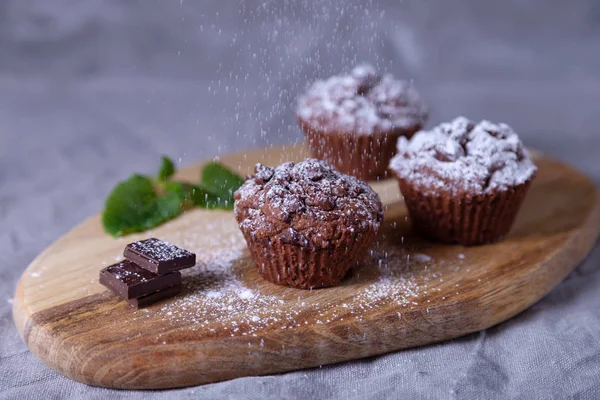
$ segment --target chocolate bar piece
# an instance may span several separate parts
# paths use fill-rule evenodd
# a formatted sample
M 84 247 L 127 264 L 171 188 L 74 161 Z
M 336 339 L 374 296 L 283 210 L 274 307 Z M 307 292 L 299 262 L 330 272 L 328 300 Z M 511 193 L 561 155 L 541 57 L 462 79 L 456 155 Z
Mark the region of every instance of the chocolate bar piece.
M 167 298 L 172 297 L 178 295 L 181 291 L 182 284 L 176 284 L 178 285 L 171 286 L 147 295 L 127 300 L 130 305 L 136 308 L 142 308 Z
M 181 281 L 181 273 L 176 271 L 165 275 L 159 275 L 142 268 L 129 260 L 125 260 L 107 267 L 100 271 L 100 283 L 110 289 L 122 298 L 127 299 L 137 298 L 180 283 Z
M 154 238 L 144 240 L 128 244 L 124 251 L 124 257 L 129 260 L 150 271 L 162 275 L 174 271 L 194 266 L 196 261 L 196 255 L 193 253 L 169 243 Z

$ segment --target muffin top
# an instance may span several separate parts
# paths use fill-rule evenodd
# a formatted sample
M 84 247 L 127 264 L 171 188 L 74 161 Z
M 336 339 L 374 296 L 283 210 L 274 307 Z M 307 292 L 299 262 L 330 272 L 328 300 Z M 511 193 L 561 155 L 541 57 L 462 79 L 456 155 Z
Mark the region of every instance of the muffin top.
M 378 230 L 383 217 L 382 205 L 378 195 L 366 183 L 348 175 L 343 174 L 322 161 L 309 159 L 296 164 L 289 162 L 272 169 L 257 163 L 254 174 L 234 194 L 235 203 L 234 208 L 236 218 L 243 233 L 248 234 L 255 240 L 263 240 L 278 236 L 283 242 L 305 247 L 324 248 L 334 245 L 345 234 L 352 234 L 356 238 Z
M 372 65 L 362 65 L 354 68 L 349 75 L 334 76 L 326 80 L 316 81 L 298 101 L 297 114 L 299 119 L 310 128 L 322 130 L 326 133 L 340 132 L 349 132 L 359 135 L 366 135 L 398 129 L 417 130 L 425 123 L 427 116 L 427 109 L 422 102 L 418 93 L 409 82 L 395 79 L 390 74 L 378 75 Z
M 423 188 L 436 189 L 444 188 L 453 191 L 471 191 L 475 193 L 482 193 L 499 190 L 505 190 L 523 183 L 532 178 L 536 170 L 530 156 L 517 135 L 510 126 L 502 123 L 496 124 L 484 120 L 476 124 L 464 117 L 458 117 L 451 122 L 441 124 L 429 131 L 419 131 L 409 140 L 400 136 L 397 146 L 398 154 L 390 161 L 390 168 L 398 178 L 403 179 Z

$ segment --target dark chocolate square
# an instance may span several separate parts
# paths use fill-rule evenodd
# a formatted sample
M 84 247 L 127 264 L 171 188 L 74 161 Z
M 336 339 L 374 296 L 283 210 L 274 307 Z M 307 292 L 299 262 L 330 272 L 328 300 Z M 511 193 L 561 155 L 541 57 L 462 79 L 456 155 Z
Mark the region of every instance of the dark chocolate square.
M 178 295 L 181 291 L 182 284 L 177 284 L 149 294 L 144 296 L 127 300 L 130 305 L 136 308 L 142 308 L 165 299 Z
M 100 271 L 100 283 L 110 289 L 122 298 L 127 299 L 135 298 L 149 294 L 167 287 L 181 283 L 181 273 L 176 271 L 165 275 L 159 275 L 142 268 L 129 260 L 125 260 L 107 267 Z
M 192 267 L 196 264 L 196 255 L 193 253 L 169 243 L 155 238 L 151 238 L 144 240 L 128 244 L 124 251 L 124 257 L 129 260 L 150 271 L 162 275 L 170 272 Z

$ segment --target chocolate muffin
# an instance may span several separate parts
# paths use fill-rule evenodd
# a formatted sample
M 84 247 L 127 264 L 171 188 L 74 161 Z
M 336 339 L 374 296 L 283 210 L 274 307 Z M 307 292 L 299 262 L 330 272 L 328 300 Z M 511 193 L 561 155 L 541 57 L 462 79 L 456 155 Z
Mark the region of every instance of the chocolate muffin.
M 309 159 L 296 164 L 289 162 L 274 168 L 256 164 L 255 175 L 251 176 L 234 195 L 234 209 L 236 218 L 260 274 L 268 281 L 296 288 L 307 289 L 331 286 L 340 282 L 351 268 L 364 257 L 380 226 L 383 216 L 382 205 L 378 195 L 365 183 L 351 176 L 345 175 L 323 162 L 315 159 Z
M 397 145 L 398 153 L 391 161 L 390 168 L 398 180 L 414 227 L 425 235 L 446 243 L 459 243 L 465 245 L 475 245 L 493 242 L 501 239 L 508 233 L 536 172 L 536 168 L 529 154 L 514 131 L 504 123 L 496 124 L 486 121 L 475 123 L 463 117 L 459 117 L 449 123 L 444 123 L 428 131 L 420 131 L 410 140 L 400 138 Z
M 409 82 L 394 79 L 390 74 L 378 75 L 371 65 L 362 65 L 354 68 L 349 75 L 337 76 L 315 82 L 298 100 L 297 115 L 300 126 L 307 138 L 308 144 L 314 157 L 324 160 L 338 168 L 341 172 L 353 175 L 365 181 L 386 176 L 389 161 L 395 153 L 397 140 L 401 136 L 410 137 L 425 124 L 428 113 L 417 92 Z

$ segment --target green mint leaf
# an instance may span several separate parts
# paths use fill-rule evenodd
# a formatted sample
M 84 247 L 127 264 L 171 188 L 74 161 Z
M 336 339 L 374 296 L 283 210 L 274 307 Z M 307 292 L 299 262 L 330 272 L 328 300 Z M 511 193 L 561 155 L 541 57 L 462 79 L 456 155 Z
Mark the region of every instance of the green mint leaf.
M 149 178 L 136 174 L 134 174 L 126 180 L 119 183 L 112 191 L 107 198 L 102 215 L 102 221 L 105 231 L 115 237 L 136 231 L 142 228 L 148 215 L 153 209 L 157 196 L 151 180 Z
M 201 173 L 201 186 L 216 196 L 212 200 L 217 202 L 210 208 L 216 208 L 233 209 L 233 193 L 244 183 L 244 179 L 220 163 L 216 162 L 212 162 L 205 165 Z
M 135 174 L 126 180 L 118 184 L 109 195 L 105 203 L 105 207 L 102 214 L 102 221 L 104 229 L 107 233 L 115 237 L 121 236 L 131 233 L 144 231 L 159 225 L 181 214 L 183 210 L 180 196 L 173 192 L 166 192 L 159 196 L 156 191 L 151 179 L 141 175 Z
M 181 197 L 176 192 L 167 192 L 157 198 L 155 205 L 155 214 L 150 216 L 149 217 L 147 222 L 152 225 L 151 227 L 157 226 L 178 216 L 183 212 L 183 203 Z
M 162 156 L 162 160 L 160 169 L 158 173 L 157 178 L 159 181 L 165 181 L 172 177 L 176 170 L 173 162 L 168 157 L 164 156 Z
M 173 181 L 165 182 L 165 190 L 172 192 L 177 193 L 181 200 L 185 208 L 196 206 L 204 208 L 225 208 L 218 206 L 221 204 L 220 197 L 212 193 L 207 189 L 201 186 L 188 183 Z
M 200 185 L 191 185 L 190 183 L 189 187 L 191 192 L 191 198 L 195 206 L 211 209 L 218 208 L 226 208 L 224 207 L 220 207 L 220 197 L 217 195 L 211 192 L 206 188 Z
M 161 167 L 156 179 L 138 174 L 134 174 L 126 180 L 119 183 L 111 192 L 105 202 L 105 206 L 102 215 L 102 223 L 105 231 L 115 237 L 126 235 L 130 233 L 146 231 L 172 219 L 180 215 L 184 210 L 194 207 L 228 209 L 233 209 L 233 193 L 243 184 L 244 179 L 219 163 L 209 163 L 202 170 L 202 182 L 198 185 L 170 180 L 175 171 L 174 165 L 170 159 L 163 157 Z

